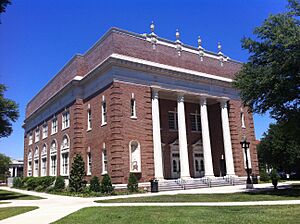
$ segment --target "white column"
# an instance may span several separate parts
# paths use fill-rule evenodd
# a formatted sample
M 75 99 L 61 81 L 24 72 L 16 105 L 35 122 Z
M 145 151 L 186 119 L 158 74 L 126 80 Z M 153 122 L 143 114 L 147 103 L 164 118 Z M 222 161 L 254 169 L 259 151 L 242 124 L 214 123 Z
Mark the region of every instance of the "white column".
M 160 123 L 159 106 L 159 102 L 158 91 L 154 90 L 152 92 L 152 111 L 153 139 L 154 158 L 155 178 L 158 179 L 164 179 L 163 172 L 162 156 L 161 139 Z
M 184 179 L 190 179 L 189 162 L 188 156 L 187 139 L 186 131 L 185 116 L 184 101 L 184 97 L 183 95 L 179 95 L 177 100 L 178 118 L 178 126 L 179 146 L 180 158 L 181 178 Z
M 227 176 L 231 176 L 235 175 L 233 159 L 232 148 L 230 131 L 229 124 L 228 115 L 227 104 L 227 100 L 222 100 L 220 101 L 221 109 L 222 127 L 223 133 L 223 138 L 225 155 L 226 167 L 226 174 Z
M 211 149 L 210 139 L 209 128 L 207 110 L 207 103 L 206 98 L 201 98 L 200 101 L 200 110 L 202 135 L 203 150 L 204 162 L 205 173 L 205 177 L 214 177 L 213 168 L 212 156 Z

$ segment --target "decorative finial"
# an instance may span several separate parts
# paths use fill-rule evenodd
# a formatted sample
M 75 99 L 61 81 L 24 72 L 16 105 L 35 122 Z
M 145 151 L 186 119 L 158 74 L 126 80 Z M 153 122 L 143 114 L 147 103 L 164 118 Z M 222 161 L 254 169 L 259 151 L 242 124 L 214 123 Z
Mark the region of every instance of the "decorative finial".
M 180 38 L 180 34 L 178 29 L 176 29 L 176 41 L 181 41 L 179 40 Z
M 155 26 L 153 21 L 152 20 L 150 27 L 151 33 L 154 33 Z
M 201 37 L 199 35 L 198 38 L 198 48 L 199 52 L 200 60 L 203 61 L 204 51 L 203 50 Z
M 198 36 L 198 47 L 199 49 L 202 48 L 202 41 L 200 36 Z
M 222 51 L 222 47 L 220 42 L 218 42 L 218 52 L 219 54 L 223 52 L 220 51 Z

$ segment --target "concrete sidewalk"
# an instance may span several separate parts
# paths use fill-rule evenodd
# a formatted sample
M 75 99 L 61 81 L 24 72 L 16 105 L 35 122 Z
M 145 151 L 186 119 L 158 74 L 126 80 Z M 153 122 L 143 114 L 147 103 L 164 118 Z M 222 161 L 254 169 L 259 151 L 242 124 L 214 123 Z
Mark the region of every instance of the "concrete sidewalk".
M 85 198 L 66 196 L 54 195 L 43 193 L 22 190 L 5 187 L 0 187 L 0 189 L 12 191 L 35 196 L 39 196 L 45 198 L 40 200 L 4 200 L 7 202 L 12 202 L 8 204 L 0 204 L 0 208 L 3 207 L 28 206 L 38 206 L 39 208 L 35 210 L 2 220 L 0 223 L 13 224 L 45 224 L 53 222 L 70 214 L 77 211 L 82 208 L 94 206 L 101 206 L 105 207 L 112 206 L 239 206 L 262 205 L 277 205 L 296 204 L 300 204 L 300 200 L 265 201 L 237 202 L 206 202 L 195 202 L 191 203 L 187 202 L 183 203 L 95 203 L 94 200 L 106 200 L 116 198 L 124 198 L 139 197 L 163 195 L 190 194 L 224 193 L 228 193 L 245 192 L 246 190 L 244 185 L 239 185 L 235 186 L 230 186 L 211 188 L 207 188 L 175 191 L 154 193 L 139 194 L 101 197 Z M 272 184 L 259 184 L 255 186 L 255 191 L 265 189 L 272 188 Z M 286 187 L 293 183 L 300 183 L 300 182 L 285 182 L 279 184 L 279 187 Z

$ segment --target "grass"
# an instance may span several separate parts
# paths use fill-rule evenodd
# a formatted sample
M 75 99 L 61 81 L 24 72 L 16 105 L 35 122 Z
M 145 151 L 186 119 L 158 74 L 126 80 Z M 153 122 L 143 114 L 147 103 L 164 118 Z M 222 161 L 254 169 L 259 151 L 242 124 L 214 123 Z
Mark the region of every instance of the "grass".
M 21 214 L 27 212 L 31 211 L 38 208 L 39 207 L 31 206 L 26 206 L 28 207 L 22 206 L 24 207 L 12 207 L 0 208 L 0 220 L 6 219 L 6 218 Z
M 44 199 L 41 197 L 28 195 L 20 193 L 9 191 L 4 190 L 0 190 L 0 201 L 3 200 L 33 200 Z
M 99 200 L 95 202 L 102 203 L 127 203 L 150 202 L 227 202 L 250 201 L 261 201 L 284 200 L 300 200 L 300 185 L 295 185 L 290 188 L 286 189 L 270 190 L 260 191 L 256 191 L 245 193 L 218 194 L 185 194 L 169 195 L 165 195 L 146 197 L 127 198 L 121 199 Z
M 96 207 L 84 208 L 57 221 L 56 224 L 70 224 L 109 223 L 113 224 L 130 223 L 132 224 L 155 223 L 189 224 L 194 223 L 248 223 L 270 223 L 274 224 L 279 223 L 299 223 L 300 211 L 300 205 L 281 205 L 279 206 L 259 206 L 211 207 L 131 207 Z

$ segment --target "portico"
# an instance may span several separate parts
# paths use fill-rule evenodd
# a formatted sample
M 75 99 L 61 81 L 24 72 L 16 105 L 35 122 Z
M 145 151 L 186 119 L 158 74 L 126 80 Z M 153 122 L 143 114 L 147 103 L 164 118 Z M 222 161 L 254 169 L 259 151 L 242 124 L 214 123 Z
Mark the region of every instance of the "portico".
M 176 90 L 169 90 L 156 87 L 152 87 L 152 113 L 153 135 L 154 154 L 155 176 L 158 179 L 175 179 L 179 178 L 184 180 L 192 178 L 205 177 L 212 178 L 221 173 L 221 171 L 214 172 L 214 168 L 217 164 L 213 162 L 212 148 L 211 143 L 216 137 L 210 129 L 211 126 L 209 116 L 209 105 L 218 106 L 219 115 L 221 121 L 218 125 L 222 140 L 222 155 L 214 155 L 220 157 L 214 161 L 218 161 L 225 157 L 226 169 L 227 176 L 235 176 L 233 160 L 230 131 L 229 124 L 227 102 L 230 99 Z M 167 108 L 173 108 L 173 111 Z M 159 107 L 163 104 L 163 108 Z M 164 152 L 168 149 L 168 153 Z M 170 107 L 166 104 L 172 105 Z

